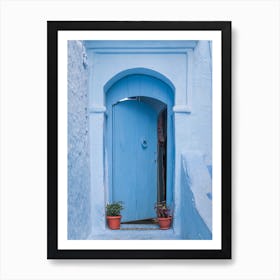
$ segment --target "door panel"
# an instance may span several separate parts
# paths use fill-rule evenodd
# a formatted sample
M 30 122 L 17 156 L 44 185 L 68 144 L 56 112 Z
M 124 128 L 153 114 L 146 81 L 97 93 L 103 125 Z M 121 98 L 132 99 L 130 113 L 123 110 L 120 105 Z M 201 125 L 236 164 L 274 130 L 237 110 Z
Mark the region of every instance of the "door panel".
M 135 100 L 126 100 L 118 103 L 112 106 L 113 115 L 112 138 L 113 142 L 112 161 L 112 197 L 113 201 L 123 201 L 125 209 L 122 212 L 122 221 L 124 222 L 151 218 L 155 216 L 154 205 L 157 199 L 157 113 L 151 106 L 143 102 Z

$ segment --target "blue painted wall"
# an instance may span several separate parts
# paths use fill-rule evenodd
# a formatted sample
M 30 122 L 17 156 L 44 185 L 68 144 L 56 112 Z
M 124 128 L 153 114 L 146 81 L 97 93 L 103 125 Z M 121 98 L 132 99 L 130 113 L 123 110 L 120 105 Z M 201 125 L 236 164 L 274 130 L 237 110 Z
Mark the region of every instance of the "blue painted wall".
M 185 152 L 182 156 L 181 178 L 182 194 L 184 202 L 181 206 L 182 215 L 181 217 L 183 226 L 181 234 L 183 239 L 190 239 L 199 240 L 197 239 L 207 240 L 212 239 L 212 200 L 211 181 L 211 177 L 205 164 L 203 154 L 199 152 Z
M 212 170 L 212 99 L 212 64 L 210 42 L 208 41 L 199 41 L 195 49 L 194 48 L 193 67 L 193 80 L 192 106 L 192 112 L 188 119 L 188 123 L 186 123 L 186 127 L 188 127 L 188 135 L 192 140 L 187 142 L 190 145 L 185 148 L 188 150 L 199 151 L 203 153 L 204 155 L 205 164 Z
M 193 81 L 192 79 L 193 88 L 191 104 L 191 114 L 185 119 L 185 123 L 180 127 L 185 133 L 186 140 L 182 155 L 181 179 L 181 184 L 183 201 L 187 201 L 187 203 L 183 203 L 179 206 L 182 211 L 181 218 L 186 227 L 182 228 L 182 236 L 187 239 L 212 239 L 212 67 L 211 42 L 207 41 L 199 41 L 194 51 L 193 64 Z
M 212 78 L 211 45 L 210 41 L 199 41 L 193 51 L 192 88 L 190 104 L 191 112 L 177 114 L 177 125 L 175 129 L 179 131 L 180 143 L 184 143 L 180 148 L 180 157 L 182 157 L 180 179 L 180 190 L 178 194 L 181 198 L 179 204 L 175 198 L 176 209 L 180 212 L 178 217 L 182 222 L 186 222 L 186 226 L 180 228 L 181 236 L 175 236 L 179 239 L 211 239 L 212 221 L 212 182 L 211 178 L 212 168 Z M 104 73 L 96 72 L 88 73 L 85 63 L 85 51 L 83 45 L 80 41 L 71 41 L 68 46 L 68 130 L 68 185 L 69 189 L 68 204 L 68 239 L 84 239 L 94 235 L 94 228 L 91 228 L 90 209 L 90 187 L 89 156 L 87 106 L 101 100 L 94 100 L 95 94 L 91 96 L 92 100 L 88 102 L 87 93 L 87 87 L 89 75 L 100 88 L 105 86 L 99 83 Z M 119 59 L 120 64 L 125 63 L 118 55 L 116 58 L 109 54 L 104 57 L 103 63 L 109 60 L 110 68 L 104 66 L 107 74 L 112 72 L 117 63 L 112 64 L 112 59 Z M 126 63 L 142 65 L 143 61 L 142 57 L 128 55 Z M 164 62 L 164 55 L 159 55 L 157 59 L 162 68 L 170 69 L 170 65 L 162 66 Z M 96 204 L 104 206 L 104 194 Z M 89 55 L 89 68 L 95 69 Z M 176 94 L 185 94 L 184 90 L 177 91 L 175 87 Z M 179 63 L 182 56 L 176 56 Z M 181 100 L 182 96 L 178 95 L 176 100 Z M 141 239 L 147 236 L 147 230 L 145 234 Z M 92 133 L 99 133 L 95 129 Z M 97 215 L 104 215 L 103 211 Z M 101 77 L 94 79 L 96 75 Z M 89 86 L 93 83 L 89 80 Z M 179 101 L 176 105 L 181 105 Z
M 89 160 L 89 155 L 88 122 L 88 116 L 87 112 L 88 100 L 88 71 L 85 62 L 85 49 L 80 41 L 69 41 L 68 44 L 68 239 L 85 239 L 89 233 L 91 225 L 90 218 L 90 183 Z

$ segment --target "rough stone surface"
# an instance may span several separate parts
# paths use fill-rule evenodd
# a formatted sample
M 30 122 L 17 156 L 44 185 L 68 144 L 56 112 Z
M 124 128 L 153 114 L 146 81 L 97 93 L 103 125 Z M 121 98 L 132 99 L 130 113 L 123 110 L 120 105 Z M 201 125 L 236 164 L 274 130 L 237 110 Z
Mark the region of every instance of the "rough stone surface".
M 68 239 L 85 239 L 89 233 L 90 227 L 90 182 L 89 159 L 88 116 L 87 110 L 88 98 L 88 73 L 85 62 L 85 49 L 80 41 L 69 41 L 68 44 Z

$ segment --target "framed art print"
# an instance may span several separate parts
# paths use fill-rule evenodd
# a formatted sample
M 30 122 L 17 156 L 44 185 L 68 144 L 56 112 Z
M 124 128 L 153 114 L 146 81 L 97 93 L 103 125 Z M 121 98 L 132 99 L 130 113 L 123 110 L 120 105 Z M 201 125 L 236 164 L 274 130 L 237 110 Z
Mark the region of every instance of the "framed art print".
M 154 259 L 158 258 L 173 259 L 231 259 L 231 22 L 141 22 L 49 21 L 48 28 L 48 259 Z

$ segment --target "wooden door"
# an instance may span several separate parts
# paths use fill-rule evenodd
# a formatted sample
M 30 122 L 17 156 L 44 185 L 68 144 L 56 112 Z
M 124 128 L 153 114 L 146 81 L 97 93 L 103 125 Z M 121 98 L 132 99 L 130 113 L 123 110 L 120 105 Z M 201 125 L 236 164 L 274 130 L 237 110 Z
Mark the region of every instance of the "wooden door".
M 123 201 L 125 209 L 122 212 L 122 222 L 146 219 L 155 217 L 154 206 L 157 200 L 157 113 L 150 105 L 144 102 L 136 100 L 127 100 L 116 103 L 112 108 L 112 197 L 113 201 Z

